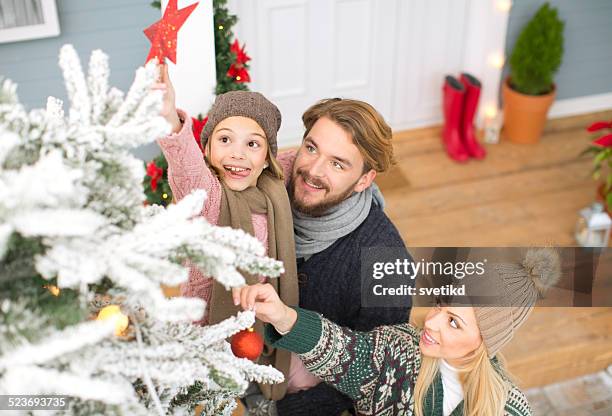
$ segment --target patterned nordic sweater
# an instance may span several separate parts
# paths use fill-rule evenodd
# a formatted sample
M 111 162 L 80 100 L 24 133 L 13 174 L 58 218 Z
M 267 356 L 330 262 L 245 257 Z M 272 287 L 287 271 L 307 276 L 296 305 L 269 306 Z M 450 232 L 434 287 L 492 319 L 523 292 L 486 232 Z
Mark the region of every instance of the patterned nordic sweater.
M 312 311 L 297 308 L 298 318 L 291 332 L 282 337 L 271 325 L 266 325 L 266 342 L 277 348 L 283 348 L 297 353 L 310 371 L 350 397 L 355 401 L 356 410 L 363 415 L 412 415 L 414 407 L 413 390 L 421 362 L 418 330 L 409 324 L 403 324 L 379 327 L 369 332 L 357 332 L 337 325 Z M 524 395 L 516 386 L 512 385 L 504 409 L 504 416 L 528 416 L 532 413 Z M 443 390 L 439 373 L 426 396 L 424 404 L 424 415 L 442 416 Z M 462 401 L 450 416 L 461 416 L 463 405 Z

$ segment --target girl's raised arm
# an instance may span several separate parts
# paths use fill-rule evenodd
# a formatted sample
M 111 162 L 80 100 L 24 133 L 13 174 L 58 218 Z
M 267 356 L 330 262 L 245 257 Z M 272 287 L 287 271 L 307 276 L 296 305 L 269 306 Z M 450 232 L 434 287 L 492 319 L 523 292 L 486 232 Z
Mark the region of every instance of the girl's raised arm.
M 221 186 L 219 180 L 211 171 L 206 164 L 202 153 L 193 135 L 191 118 L 187 113 L 176 109 L 174 89 L 168 75 L 167 65 L 162 65 L 162 82 L 154 87 L 165 92 L 164 103 L 161 113 L 172 126 L 173 132 L 168 136 L 158 139 L 158 143 L 168 163 L 168 179 L 174 198 L 178 201 L 196 189 L 203 189 L 207 191 L 207 198 L 203 209 L 203 213 L 211 223 L 216 223 L 218 219 L 221 197 Z

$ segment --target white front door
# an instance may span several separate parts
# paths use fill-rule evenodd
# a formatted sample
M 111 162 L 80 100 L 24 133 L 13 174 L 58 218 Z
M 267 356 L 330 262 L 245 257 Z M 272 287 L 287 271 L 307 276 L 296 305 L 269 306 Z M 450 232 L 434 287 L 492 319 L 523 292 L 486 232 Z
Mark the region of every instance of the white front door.
M 474 62 L 474 45 L 467 49 L 466 42 L 474 42 L 474 36 L 469 29 L 469 18 L 477 8 L 480 13 L 485 2 L 477 0 L 347 0 L 229 0 L 230 10 L 238 16 L 239 21 L 235 28 L 235 34 L 252 58 L 251 65 L 252 90 L 261 92 L 278 105 L 283 115 L 283 124 L 279 135 L 281 147 L 299 143 L 303 130 L 301 116 L 305 109 L 320 99 L 328 97 L 356 98 L 369 102 L 381 112 L 395 131 L 440 123 L 441 117 L 441 91 L 444 75 L 450 73 L 457 74 L 468 66 L 478 69 L 480 62 Z

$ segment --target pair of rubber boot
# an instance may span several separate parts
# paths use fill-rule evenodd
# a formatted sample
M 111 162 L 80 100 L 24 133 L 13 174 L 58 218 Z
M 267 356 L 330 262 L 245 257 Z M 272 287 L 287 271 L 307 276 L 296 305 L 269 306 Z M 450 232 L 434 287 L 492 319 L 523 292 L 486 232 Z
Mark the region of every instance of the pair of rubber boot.
M 474 119 L 478 106 L 481 88 L 481 83 L 473 76 L 463 72 L 459 79 L 449 75 L 445 77 L 443 89 L 443 101 L 444 123 L 442 134 L 444 144 L 449 157 L 458 162 L 465 162 L 470 158 L 483 159 L 486 155 L 486 151 L 478 142 L 474 127 Z

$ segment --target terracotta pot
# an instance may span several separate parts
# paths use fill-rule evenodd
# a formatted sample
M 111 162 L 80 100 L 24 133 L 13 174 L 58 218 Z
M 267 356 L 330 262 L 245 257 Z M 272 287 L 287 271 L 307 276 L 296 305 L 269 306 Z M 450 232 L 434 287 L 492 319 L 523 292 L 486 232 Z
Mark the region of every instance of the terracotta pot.
M 502 133 L 503 136 L 513 142 L 525 144 L 530 144 L 537 143 L 541 136 L 544 127 L 546 123 L 548 111 L 554 101 L 556 93 L 556 88 L 553 84 L 553 89 L 549 94 L 536 96 L 523 94 L 513 90 L 510 86 L 508 76 L 503 83 L 502 91 L 504 112 L 504 125 Z

